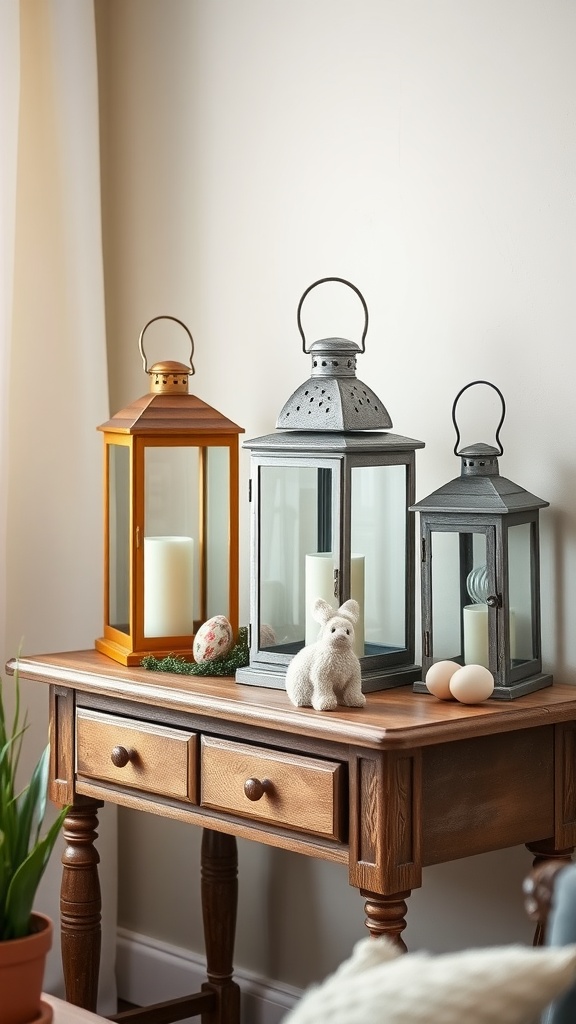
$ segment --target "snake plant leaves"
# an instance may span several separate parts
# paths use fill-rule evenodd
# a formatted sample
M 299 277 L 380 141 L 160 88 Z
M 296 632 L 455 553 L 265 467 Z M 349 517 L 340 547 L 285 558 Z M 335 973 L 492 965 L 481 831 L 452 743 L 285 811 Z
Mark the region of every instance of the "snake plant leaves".
M 8 887 L 5 909 L 5 918 L 8 934 L 0 934 L 0 940 L 23 937 L 30 932 L 30 919 L 37 890 L 68 809 L 63 807 L 43 838 L 36 843 L 16 870 Z
M 0 683 L 0 942 L 23 937 L 30 932 L 30 920 L 37 889 L 62 826 L 68 807 L 62 809 L 44 835 L 42 831 L 46 810 L 49 767 L 49 746 L 45 748 L 30 776 L 28 783 L 18 790 L 17 778 L 23 735 L 27 727 L 26 715 L 21 722 L 18 676 L 15 672 L 15 709 L 10 732 L 7 727 Z

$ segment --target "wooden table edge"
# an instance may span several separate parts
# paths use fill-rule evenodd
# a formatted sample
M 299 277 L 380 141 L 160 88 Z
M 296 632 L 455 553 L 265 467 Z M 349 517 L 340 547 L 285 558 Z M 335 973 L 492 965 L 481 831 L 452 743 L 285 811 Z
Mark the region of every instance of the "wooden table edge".
M 293 734 L 295 730 L 303 736 L 376 749 L 406 749 L 573 720 L 576 716 L 576 687 L 569 684 L 556 683 L 546 689 L 509 701 L 491 701 L 472 706 L 440 701 L 430 695 L 413 693 L 411 687 L 405 686 L 368 695 L 366 709 L 340 708 L 333 712 L 317 712 L 310 708 L 296 708 L 289 701 L 285 691 L 237 684 L 232 677 L 205 677 L 174 674 L 123 667 L 95 650 L 11 658 L 5 666 L 11 676 L 17 670 L 26 679 L 115 698 L 120 695 L 137 703 L 148 704 L 154 689 L 154 706 L 215 719 L 224 718 L 230 721 Z

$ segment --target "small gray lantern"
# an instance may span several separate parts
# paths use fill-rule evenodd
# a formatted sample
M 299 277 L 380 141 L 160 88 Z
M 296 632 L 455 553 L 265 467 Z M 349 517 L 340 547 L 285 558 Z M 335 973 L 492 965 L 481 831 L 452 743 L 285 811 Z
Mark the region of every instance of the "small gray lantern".
M 463 664 L 480 664 L 489 669 L 495 680 L 494 698 L 511 699 L 552 684 L 552 675 L 542 672 L 540 622 L 539 551 L 539 509 L 550 504 L 499 474 L 498 457 L 504 453 L 499 437 L 505 414 L 505 401 L 499 389 L 488 381 L 473 381 L 460 390 L 453 403 L 452 417 L 456 433 L 455 454 L 461 458 L 461 475 L 412 506 L 420 512 L 422 575 L 422 679 L 434 661 L 448 660 Z M 480 383 L 495 389 L 502 402 L 502 414 L 496 432 L 496 447 L 479 442 L 459 451 L 460 435 L 456 419 L 456 406 L 464 391 Z M 414 685 L 416 692 L 428 692 L 423 681 Z
M 359 289 L 342 278 L 323 278 L 310 286 L 299 301 L 297 321 L 304 352 L 312 356 L 312 376 L 288 399 L 277 420 L 277 432 L 243 443 L 251 451 L 251 560 L 250 665 L 236 672 L 238 682 L 283 689 L 288 665 L 296 652 L 317 638 L 319 626 L 312 617 L 313 602 L 320 596 L 335 608 L 351 597 L 359 601 L 361 616 L 356 628 L 356 651 L 361 661 L 363 690 L 370 691 L 411 683 L 420 677 L 420 668 L 414 664 L 415 546 L 413 514 L 408 510 L 415 496 L 415 450 L 424 443 L 387 432 L 392 425 L 387 409 L 371 389 L 356 378 L 356 355 L 364 352 L 369 313 Z M 313 287 L 328 282 L 338 282 L 351 288 L 363 304 L 365 323 L 360 346 L 341 337 L 316 341 L 307 348 L 301 321 L 302 303 Z

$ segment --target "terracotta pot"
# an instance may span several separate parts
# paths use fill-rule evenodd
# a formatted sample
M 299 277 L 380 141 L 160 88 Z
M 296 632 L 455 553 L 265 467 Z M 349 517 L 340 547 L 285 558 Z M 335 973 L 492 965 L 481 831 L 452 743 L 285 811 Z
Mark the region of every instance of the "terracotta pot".
M 41 999 L 46 957 L 52 945 L 53 927 L 51 920 L 42 914 L 34 913 L 32 917 L 33 932 L 24 938 L 0 942 L 0 1024 L 31 1024 L 36 1021 L 41 1021 L 44 1010 Z
M 40 1015 L 34 1018 L 32 1024 L 51 1024 L 53 1017 L 53 1007 L 44 1001 L 41 1001 L 40 1006 Z

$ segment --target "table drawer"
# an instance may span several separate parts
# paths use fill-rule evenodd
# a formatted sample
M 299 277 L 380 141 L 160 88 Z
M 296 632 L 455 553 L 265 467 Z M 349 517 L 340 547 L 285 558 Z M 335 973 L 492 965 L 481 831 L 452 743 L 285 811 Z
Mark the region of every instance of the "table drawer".
M 201 736 L 201 806 L 235 814 L 332 839 L 342 839 L 342 792 L 343 766 L 336 762 L 281 752 L 212 737 Z
M 76 716 L 76 771 L 80 775 L 105 782 L 109 782 L 190 802 L 197 802 L 196 734 L 188 731 L 80 708 Z

